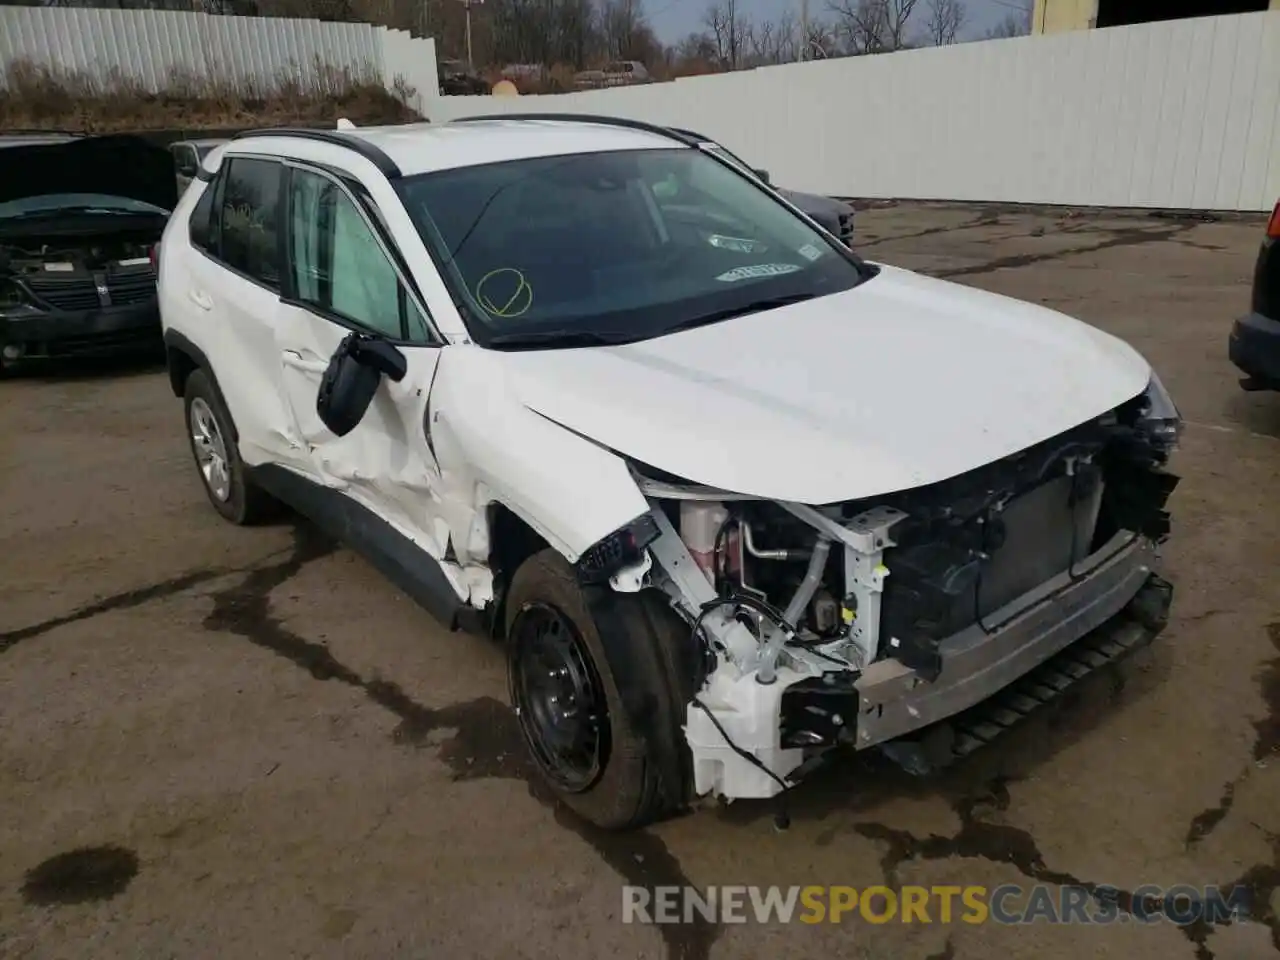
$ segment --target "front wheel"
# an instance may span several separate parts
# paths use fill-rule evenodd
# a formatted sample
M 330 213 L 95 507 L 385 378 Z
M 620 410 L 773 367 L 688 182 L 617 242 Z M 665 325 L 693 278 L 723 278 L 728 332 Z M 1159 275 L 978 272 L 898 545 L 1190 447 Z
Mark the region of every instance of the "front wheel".
M 681 731 L 685 706 L 692 696 L 694 679 L 684 652 L 690 645 L 689 631 L 669 609 L 643 595 L 611 595 L 604 599 L 625 629 L 630 669 L 624 677 L 616 674 L 584 594 L 567 562 L 550 548 L 530 557 L 515 573 L 506 605 L 509 691 L 523 737 L 539 776 L 563 803 L 592 824 L 612 830 L 640 827 L 673 811 L 688 801 L 687 749 Z M 625 706 L 621 684 L 626 684 L 626 701 L 646 704 L 642 730 Z M 678 756 L 679 765 L 663 761 Z

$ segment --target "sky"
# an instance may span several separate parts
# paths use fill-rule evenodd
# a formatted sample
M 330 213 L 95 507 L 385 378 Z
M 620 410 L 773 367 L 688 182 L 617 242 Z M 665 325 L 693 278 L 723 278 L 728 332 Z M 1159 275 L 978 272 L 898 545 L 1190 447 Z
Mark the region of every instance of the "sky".
M 659 37 L 664 43 L 675 43 L 691 32 L 703 30 L 702 18 L 710 0 L 645 0 L 650 21 Z M 1016 4 L 1008 0 L 965 0 L 967 16 L 962 33 L 963 38 L 976 38 L 1002 20 Z M 799 0 L 739 0 L 739 8 L 753 20 L 775 19 L 789 7 L 798 21 L 800 6 Z M 811 19 L 829 19 L 826 0 L 810 0 L 809 5 Z M 915 26 L 922 29 L 925 22 L 925 2 L 920 2 L 912 18 Z

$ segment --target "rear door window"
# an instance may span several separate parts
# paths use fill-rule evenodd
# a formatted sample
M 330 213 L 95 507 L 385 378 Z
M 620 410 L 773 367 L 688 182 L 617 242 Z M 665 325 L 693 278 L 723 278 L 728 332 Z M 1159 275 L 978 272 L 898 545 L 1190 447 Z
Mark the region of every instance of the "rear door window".
M 227 159 L 228 166 L 221 192 L 219 208 L 221 231 L 221 259 L 229 267 L 273 290 L 280 290 L 280 265 L 279 232 L 282 166 L 276 162 L 257 158 L 236 157 Z

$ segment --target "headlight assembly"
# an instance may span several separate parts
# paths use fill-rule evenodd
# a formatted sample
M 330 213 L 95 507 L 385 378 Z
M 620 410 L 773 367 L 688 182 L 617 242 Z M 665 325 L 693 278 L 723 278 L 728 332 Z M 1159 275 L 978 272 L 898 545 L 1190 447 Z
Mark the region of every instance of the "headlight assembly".
M 1181 416 L 1172 398 L 1158 376 L 1153 372 L 1149 383 L 1140 401 L 1137 426 L 1153 446 L 1166 457 L 1176 448 L 1181 438 L 1183 423 Z

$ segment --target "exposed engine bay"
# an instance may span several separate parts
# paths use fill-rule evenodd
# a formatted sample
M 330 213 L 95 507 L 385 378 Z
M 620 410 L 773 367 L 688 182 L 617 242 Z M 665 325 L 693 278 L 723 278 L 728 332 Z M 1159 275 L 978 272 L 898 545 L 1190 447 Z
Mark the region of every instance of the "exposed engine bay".
M 612 578 L 615 589 L 638 589 L 641 580 L 659 585 L 690 624 L 694 641 L 703 647 L 706 672 L 688 712 L 686 737 L 693 757 L 695 792 L 732 798 L 775 796 L 833 746 L 872 747 L 991 696 L 1029 667 L 1077 641 L 1098 618 L 1111 619 L 1147 585 L 1156 548 L 1170 532 L 1165 504 L 1178 480 L 1164 468 L 1180 432 L 1180 419 L 1157 380 L 1147 392 L 1105 415 L 1019 453 L 940 483 L 866 500 L 815 507 L 714 491 L 636 464 L 636 478 L 653 507 L 646 541 L 652 557 Z
M 142 303 L 155 296 L 155 274 L 150 251 L 160 235 L 157 228 L 104 233 L 100 231 L 77 242 L 65 236 L 24 237 L 20 243 L 0 241 L 0 304 L 10 301 L 33 304 L 48 309 L 78 311 Z
M 118 266 L 131 266 L 150 262 L 150 250 L 160 237 L 156 230 L 125 233 L 115 232 L 85 239 L 82 243 L 72 243 L 65 237 L 25 238 L 19 243 L 0 241 L 0 271 L 19 277 L 48 271 L 59 272 L 68 268 L 92 271 Z

